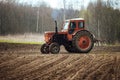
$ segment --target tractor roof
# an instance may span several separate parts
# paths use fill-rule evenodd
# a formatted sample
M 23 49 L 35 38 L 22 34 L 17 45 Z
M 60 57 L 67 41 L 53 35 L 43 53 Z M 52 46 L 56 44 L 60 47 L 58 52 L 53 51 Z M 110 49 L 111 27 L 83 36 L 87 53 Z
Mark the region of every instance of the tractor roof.
M 74 19 L 69 19 L 65 21 L 76 20 L 84 20 L 84 18 L 72 18 Z

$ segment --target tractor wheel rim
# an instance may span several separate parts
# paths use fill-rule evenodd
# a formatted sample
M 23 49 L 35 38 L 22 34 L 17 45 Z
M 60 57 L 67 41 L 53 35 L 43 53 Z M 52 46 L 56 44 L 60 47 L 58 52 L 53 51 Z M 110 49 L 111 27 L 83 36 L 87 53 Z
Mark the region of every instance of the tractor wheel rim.
M 80 49 L 85 50 L 89 48 L 91 43 L 91 41 L 89 37 L 87 36 L 83 36 L 79 38 L 78 44 L 80 48 Z
M 59 51 L 57 50 L 59 50 L 57 46 L 56 47 L 55 45 L 53 49 L 55 53 Z

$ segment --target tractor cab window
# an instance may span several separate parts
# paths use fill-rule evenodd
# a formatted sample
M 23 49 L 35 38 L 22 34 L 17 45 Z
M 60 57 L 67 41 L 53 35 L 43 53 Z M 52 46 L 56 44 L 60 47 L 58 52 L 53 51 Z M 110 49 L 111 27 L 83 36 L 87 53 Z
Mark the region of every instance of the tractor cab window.
M 84 28 L 84 22 L 79 22 L 78 25 L 79 28 Z
M 70 25 L 69 29 L 70 28 L 68 32 L 70 33 L 68 34 L 72 34 L 74 31 L 76 27 L 76 23 L 74 22 L 70 22 L 70 23 L 69 27 Z
M 74 22 L 70 22 L 70 29 L 75 29 L 76 27 L 76 23 Z
M 67 30 L 68 28 L 69 22 L 67 20 L 64 25 L 63 30 Z

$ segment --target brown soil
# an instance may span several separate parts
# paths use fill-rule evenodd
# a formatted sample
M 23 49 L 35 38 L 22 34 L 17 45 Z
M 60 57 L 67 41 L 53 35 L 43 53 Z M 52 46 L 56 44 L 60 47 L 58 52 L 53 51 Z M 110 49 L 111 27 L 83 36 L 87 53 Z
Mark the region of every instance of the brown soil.
M 60 54 L 55 55 L 53 54 L 41 54 L 39 49 L 40 47 L 40 45 L 32 45 L 18 44 L 14 44 L 0 43 L 0 80 L 42 80 L 84 80 L 119 80 L 120 78 L 120 46 L 103 47 L 94 47 L 94 49 L 88 54 L 71 54 L 65 51 L 63 47 L 60 48 L 62 48 Z

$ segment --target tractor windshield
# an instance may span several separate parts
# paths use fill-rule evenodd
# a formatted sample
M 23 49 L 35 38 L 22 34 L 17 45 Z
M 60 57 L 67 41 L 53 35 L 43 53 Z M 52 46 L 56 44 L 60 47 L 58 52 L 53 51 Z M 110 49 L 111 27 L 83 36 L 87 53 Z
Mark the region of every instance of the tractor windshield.
M 66 21 L 64 25 L 63 30 L 67 30 L 68 29 L 69 21 Z

